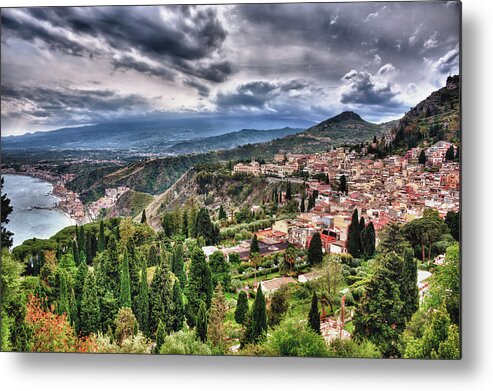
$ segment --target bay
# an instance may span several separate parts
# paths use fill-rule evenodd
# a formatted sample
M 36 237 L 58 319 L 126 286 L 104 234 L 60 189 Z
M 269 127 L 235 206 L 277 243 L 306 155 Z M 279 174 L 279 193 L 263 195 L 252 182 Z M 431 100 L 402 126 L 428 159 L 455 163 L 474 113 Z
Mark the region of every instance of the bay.
M 65 227 L 75 224 L 75 221 L 63 212 L 55 208 L 60 199 L 53 194 L 53 185 L 40 179 L 27 176 L 17 175 L 2 175 L 4 182 L 2 193 L 6 193 L 13 207 L 13 211 L 9 216 L 10 222 L 5 226 L 9 231 L 13 232 L 13 247 L 20 245 L 27 239 L 35 237 L 41 239 L 47 239 Z

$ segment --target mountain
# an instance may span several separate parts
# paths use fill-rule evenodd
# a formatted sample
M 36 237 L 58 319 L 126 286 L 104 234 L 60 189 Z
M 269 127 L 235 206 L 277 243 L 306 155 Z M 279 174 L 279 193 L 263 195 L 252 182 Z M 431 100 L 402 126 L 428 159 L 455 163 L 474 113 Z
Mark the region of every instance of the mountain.
M 103 123 L 94 125 L 59 129 L 51 131 L 38 132 L 17 136 L 10 136 L 2 137 L 2 150 L 29 150 L 33 151 L 46 150 L 105 150 L 150 153 L 173 154 L 176 145 L 181 153 L 203 152 L 210 149 L 209 146 L 219 142 L 221 148 L 229 148 L 242 144 L 248 137 L 252 138 L 248 142 L 263 142 L 297 132 L 311 125 L 311 122 L 302 120 L 268 118 L 254 117 L 250 118 L 232 117 L 209 116 L 205 117 L 173 118 L 154 120 L 131 120 L 124 122 Z M 241 133 L 237 132 L 247 126 L 250 128 Z M 274 129 L 271 137 L 269 129 Z M 213 139 L 219 136 L 225 136 L 219 139 Z M 210 143 L 206 140 L 213 137 Z M 192 144 L 197 140 L 197 145 Z
M 408 149 L 423 143 L 431 144 L 441 140 L 445 140 L 457 143 L 460 138 L 460 79 L 459 75 L 447 77 L 446 86 L 434 92 L 429 96 L 407 112 L 392 131 L 394 137 L 393 148 L 397 149 L 401 148 Z
M 359 143 L 364 141 L 371 140 L 374 136 L 378 136 L 384 133 L 384 128 L 380 125 L 368 122 L 362 119 L 357 113 L 350 111 L 345 111 L 338 115 L 322 122 L 308 129 L 307 133 L 314 136 L 328 137 L 339 142 L 350 143 Z

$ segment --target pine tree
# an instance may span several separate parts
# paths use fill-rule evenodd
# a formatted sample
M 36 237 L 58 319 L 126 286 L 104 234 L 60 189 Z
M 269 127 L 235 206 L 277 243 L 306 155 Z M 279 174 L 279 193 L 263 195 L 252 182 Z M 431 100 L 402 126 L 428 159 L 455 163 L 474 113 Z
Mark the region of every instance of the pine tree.
M 97 333 L 100 327 L 101 318 L 100 317 L 100 311 L 95 278 L 93 272 L 88 272 L 85 279 L 81 300 L 80 317 L 80 327 L 82 335 L 88 335 L 91 333 Z
M 183 296 L 181 287 L 179 281 L 175 281 L 173 285 L 173 317 L 172 330 L 176 332 L 182 329 L 183 325 L 184 317 L 184 311 Z
M 255 253 L 260 253 L 259 243 L 258 242 L 257 236 L 258 235 L 254 234 L 251 242 L 250 249 L 250 256 Z
M 187 309 L 187 321 L 190 326 L 194 328 L 196 315 L 199 309 L 200 301 L 204 301 L 206 303 L 206 307 L 210 307 L 212 295 L 212 282 L 211 271 L 206 261 L 204 252 L 200 248 L 194 247 L 191 252 L 191 256 L 190 267 L 188 277 L 188 281 L 186 289 L 186 296 L 188 300 Z
M 199 306 L 196 323 L 197 323 L 196 329 L 197 335 L 202 342 L 206 342 L 207 338 L 208 321 L 206 304 L 205 302 L 201 300 Z
M 119 301 L 120 307 L 132 308 L 131 293 L 130 280 L 128 252 L 125 251 L 121 267 L 120 274 L 120 299 Z
M 317 333 L 320 334 L 320 313 L 318 307 L 318 299 L 316 293 L 317 292 L 314 292 L 312 298 L 311 306 L 308 317 L 308 323 L 309 327 Z
M 224 340 L 225 336 L 224 327 L 224 322 L 226 315 L 227 310 L 227 306 L 221 283 L 217 284 L 212 301 L 209 317 L 207 336 L 208 340 L 215 346 L 221 345 Z
M 248 300 L 246 292 L 242 290 L 239 294 L 238 298 L 234 315 L 235 317 L 235 321 L 239 324 L 243 325 L 245 322 L 247 314 L 249 309 L 248 304 Z
M 149 335 L 149 291 L 147 279 L 147 269 L 145 259 L 141 268 L 139 290 L 137 301 L 137 310 L 136 314 L 137 320 L 143 333 L 147 336 Z
M 426 154 L 424 149 L 422 149 L 419 156 L 418 161 L 419 164 L 425 164 L 427 159 Z
M 262 291 L 261 284 L 259 284 L 254 302 L 251 311 L 248 318 L 248 322 L 245 333 L 245 339 L 247 343 L 257 343 L 262 336 L 267 330 L 267 318 L 266 309 L 265 298 Z
M 359 221 L 358 216 L 358 211 L 356 208 L 353 213 L 351 222 L 348 228 L 347 241 L 347 248 L 349 253 L 355 258 L 359 258 L 361 254 L 361 238 Z
M 143 224 L 145 224 L 147 221 L 146 213 L 145 209 L 143 209 L 140 223 Z
M 308 250 L 308 262 L 312 265 L 316 265 L 321 263 L 323 259 L 323 247 L 320 234 L 321 233 L 315 232 L 310 241 L 309 247 Z
M 98 246 L 98 252 L 102 253 L 106 248 L 106 241 L 104 228 L 104 224 L 103 220 L 100 220 L 99 227 Z

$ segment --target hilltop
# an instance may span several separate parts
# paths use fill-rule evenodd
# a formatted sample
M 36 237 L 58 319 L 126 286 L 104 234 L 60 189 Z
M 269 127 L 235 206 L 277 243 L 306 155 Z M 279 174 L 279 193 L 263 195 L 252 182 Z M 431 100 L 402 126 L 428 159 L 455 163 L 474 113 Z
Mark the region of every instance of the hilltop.
M 407 112 L 392 131 L 394 137 L 393 146 L 395 149 L 402 148 L 406 149 L 417 146 L 420 143 L 425 142 L 429 144 L 442 140 L 457 142 L 460 138 L 460 75 L 447 77 L 446 86 L 434 92 L 429 96 Z

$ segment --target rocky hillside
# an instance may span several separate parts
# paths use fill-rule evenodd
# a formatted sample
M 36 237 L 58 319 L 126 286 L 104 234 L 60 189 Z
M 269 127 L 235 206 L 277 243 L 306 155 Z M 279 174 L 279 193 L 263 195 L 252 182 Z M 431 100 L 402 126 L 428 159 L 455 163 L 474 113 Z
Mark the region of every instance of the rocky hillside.
M 454 142 L 458 142 L 460 135 L 460 79 L 459 75 L 447 77 L 446 86 L 436 91 L 405 114 L 399 122 L 398 126 L 392 131 L 395 136 L 393 144 L 394 148 L 407 148 L 416 146 L 421 143 L 425 142 L 429 144 L 441 140 L 445 140 Z

